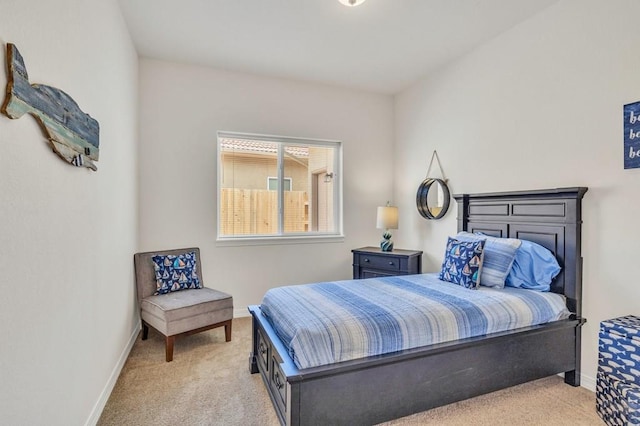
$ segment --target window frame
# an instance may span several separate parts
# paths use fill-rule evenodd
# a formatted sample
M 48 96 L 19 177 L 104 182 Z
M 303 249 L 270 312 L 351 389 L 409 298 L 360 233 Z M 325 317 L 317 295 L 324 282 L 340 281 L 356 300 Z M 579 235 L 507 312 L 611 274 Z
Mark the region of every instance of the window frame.
M 343 221 L 343 145 L 342 141 L 334 140 L 306 138 L 272 135 L 227 131 L 218 131 L 216 143 L 216 166 L 217 170 L 216 177 L 216 245 L 221 246 L 280 244 L 315 243 L 327 242 L 344 242 Z M 334 207 L 333 215 L 335 223 L 334 231 L 329 232 L 318 232 L 310 231 L 298 233 L 285 233 L 281 230 L 279 234 L 259 235 L 221 235 L 221 201 L 223 170 L 222 159 L 221 139 L 238 139 L 277 143 L 283 145 L 329 146 L 335 149 L 334 169 L 332 178 L 334 187 L 333 201 Z M 281 184 L 278 196 L 279 206 L 278 219 L 280 223 L 279 229 L 282 230 L 283 213 L 282 203 L 284 191 Z M 279 149 L 278 162 L 277 166 L 279 179 L 284 179 L 284 163 L 282 159 L 282 150 Z

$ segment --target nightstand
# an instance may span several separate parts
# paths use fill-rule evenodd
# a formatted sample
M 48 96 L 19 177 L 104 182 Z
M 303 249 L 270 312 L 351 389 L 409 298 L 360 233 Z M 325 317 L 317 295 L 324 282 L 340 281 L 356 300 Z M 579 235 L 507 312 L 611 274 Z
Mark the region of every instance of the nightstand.
M 415 274 L 421 273 L 422 269 L 422 251 L 396 249 L 390 252 L 383 252 L 379 247 L 365 247 L 352 250 L 353 256 L 353 279 L 360 279 L 384 276 L 389 276 Z

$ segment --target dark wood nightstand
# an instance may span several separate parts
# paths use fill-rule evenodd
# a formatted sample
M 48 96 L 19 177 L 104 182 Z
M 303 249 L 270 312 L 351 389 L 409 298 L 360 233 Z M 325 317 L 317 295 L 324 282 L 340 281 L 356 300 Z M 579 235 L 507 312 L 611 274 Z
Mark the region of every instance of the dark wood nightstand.
M 417 274 L 422 273 L 422 251 L 396 249 L 390 252 L 383 252 L 379 247 L 365 247 L 352 250 L 353 256 L 353 279 L 359 279 L 386 276 Z

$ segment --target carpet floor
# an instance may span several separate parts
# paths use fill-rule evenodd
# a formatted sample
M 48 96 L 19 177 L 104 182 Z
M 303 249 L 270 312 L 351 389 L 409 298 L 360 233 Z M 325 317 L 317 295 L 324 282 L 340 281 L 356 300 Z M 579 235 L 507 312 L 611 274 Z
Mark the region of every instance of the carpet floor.
M 279 425 L 277 418 L 259 374 L 249 374 L 248 361 L 251 344 L 251 318 L 238 318 L 233 321 L 232 342 L 225 342 L 223 328 L 176 339 L 174 359 L 170 364 L 164 361 L 164 337 L 150 329 L 148 340 L 143 341 L 138 337 L 98 422 L 99 426 L 122 425 L 249 425 Z M 595 394 L 586 389 L 567 386 L 560 377 L 554 376 L 430 410 L 388 422 L 383 425 L 562 425 L 583 426 L 603 424 L 595 410 Z

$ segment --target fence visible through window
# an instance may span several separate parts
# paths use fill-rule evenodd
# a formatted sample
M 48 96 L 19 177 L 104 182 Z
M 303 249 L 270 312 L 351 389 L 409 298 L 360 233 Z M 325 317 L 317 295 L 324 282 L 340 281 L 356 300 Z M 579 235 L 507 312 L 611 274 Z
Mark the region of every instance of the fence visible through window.
M 250 236 L 280 236 L 306 234 L 338 234 L 339 190 L 337 179 L 339 165 L 340 143 L 316 142 L 306 140 L 270 137 L 261 137 L 226 134 L 218 135 L 219 163 L 220 170 L 218 179 L 219 197 L 219 237 Z

